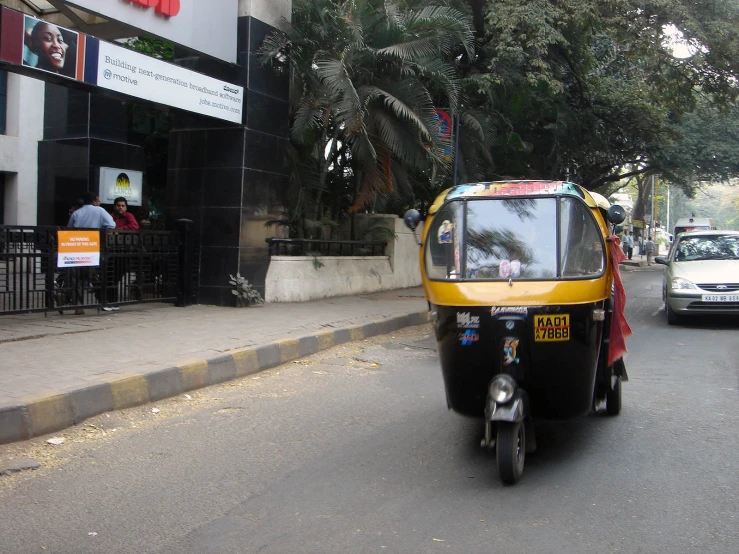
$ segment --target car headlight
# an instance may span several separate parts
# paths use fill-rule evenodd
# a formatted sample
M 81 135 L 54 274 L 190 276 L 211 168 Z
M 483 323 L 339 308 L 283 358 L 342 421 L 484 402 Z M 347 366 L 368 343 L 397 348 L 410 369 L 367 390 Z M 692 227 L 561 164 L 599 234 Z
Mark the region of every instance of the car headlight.
M 683 290 L 696 289 L 697 287 L 690 281 L 686 279 L 679 277 L 673 277 L 672 282 L 672 290 Z
M 506 375 L 499 375 L 492 379 L 489 386 L 489 396 L 497 403 L 506 403 L 511 399 L 516 389 L 516 382 L 510 377 Z

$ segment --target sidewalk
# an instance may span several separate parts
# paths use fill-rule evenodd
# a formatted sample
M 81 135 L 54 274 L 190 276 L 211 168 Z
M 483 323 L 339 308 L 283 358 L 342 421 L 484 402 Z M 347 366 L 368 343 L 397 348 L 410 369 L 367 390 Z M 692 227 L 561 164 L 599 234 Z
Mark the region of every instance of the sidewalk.
M 166 303 L 125 306 L 117 313 L 88 311 L 82 316 L 56 313 L 0 316 L 0 444 L 26 439 L 66 428 L 98 414 L 175 396 L 186 391 L 243 376 L 344 343 L 423 323 L 428 320 L 427 305 L 421 287 L 363 295 L 325 299 L 306 303 L 270 304 L 240 309 L 199 305 L 179 309 Z
M 187 391 L 251 374 L 344 343 L 365 338 L 428 321 L 427 303 L 420 287 L 363 295 L 332 298 L 302 303 L 270 304 L 240 309 L 200 305 L 178 309 L 169 304 L 148 304 L 125 306 L 118 312 L 97 312 L 89 309 L 84 316 L 56 313 L 0 316 L 0 444 L 27 439 L 69 427 L 95 415 L 176 396 Z M 624 271 L 646 266 L 646 260 L 635 259 L 621 264 Z

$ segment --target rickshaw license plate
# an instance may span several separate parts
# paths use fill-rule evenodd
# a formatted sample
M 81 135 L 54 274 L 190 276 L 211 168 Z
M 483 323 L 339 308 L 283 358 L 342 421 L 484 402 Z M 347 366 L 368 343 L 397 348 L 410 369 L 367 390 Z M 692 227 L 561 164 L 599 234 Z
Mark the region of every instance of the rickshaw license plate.
M 544 315 L 534 315 L 534 321 L 535 341 L 568 341 L 570 338 L 570 318 L 569 314 L 548 314 Z

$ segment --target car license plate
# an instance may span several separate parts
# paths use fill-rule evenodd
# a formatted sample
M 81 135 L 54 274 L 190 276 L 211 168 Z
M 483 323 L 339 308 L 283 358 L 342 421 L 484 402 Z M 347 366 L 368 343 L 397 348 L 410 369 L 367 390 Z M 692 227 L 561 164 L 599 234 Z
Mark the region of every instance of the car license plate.
M 739 294 L 703 294 L 701 298 L 702 302 L 739 302 Z
M 535 341 L 568 341 L 570 338 L 570 318 L 569 314 L 548 314 L 544 315 L 534 315 L 534 321 Z

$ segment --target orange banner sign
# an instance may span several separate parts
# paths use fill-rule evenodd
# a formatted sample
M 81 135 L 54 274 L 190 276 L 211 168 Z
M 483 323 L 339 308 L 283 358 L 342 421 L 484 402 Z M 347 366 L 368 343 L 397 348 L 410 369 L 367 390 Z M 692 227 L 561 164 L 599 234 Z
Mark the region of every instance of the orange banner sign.
M 100 232 L 95 230 L 75 230 L 63 231 L 59 230 L 57 234 L 58 253 L 57 264 L 57 268 L 72 267 L 79 267 L 100 266 Z

